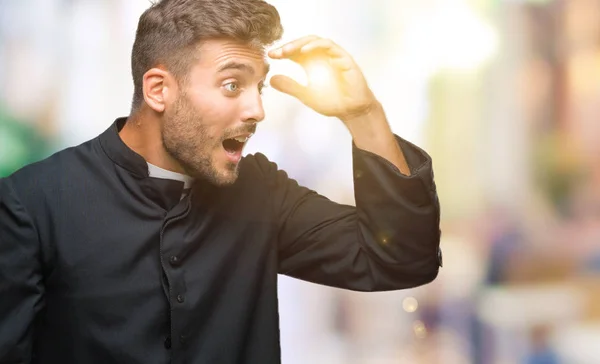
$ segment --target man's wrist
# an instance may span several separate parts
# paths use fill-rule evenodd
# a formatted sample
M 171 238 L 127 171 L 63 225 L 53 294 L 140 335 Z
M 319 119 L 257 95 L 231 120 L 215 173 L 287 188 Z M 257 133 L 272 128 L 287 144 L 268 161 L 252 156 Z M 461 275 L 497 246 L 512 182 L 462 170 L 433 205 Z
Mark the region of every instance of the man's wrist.
M 342 119 L 341 120 L 347 127 L 352 136 L 353 140 L 360 142 L 361 141 L 373 141 L 381 138 L 391 132 L 383 108 L 379 102 L 375 101 L 363 112 L 359 114 L 350 115 Z

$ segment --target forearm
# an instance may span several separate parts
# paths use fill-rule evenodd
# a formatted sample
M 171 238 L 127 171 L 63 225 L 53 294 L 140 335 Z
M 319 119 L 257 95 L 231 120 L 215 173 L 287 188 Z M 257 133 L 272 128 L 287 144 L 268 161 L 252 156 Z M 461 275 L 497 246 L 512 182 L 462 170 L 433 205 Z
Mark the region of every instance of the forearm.
M 279 244 L 280 273 L 321 284 L 361 291 L 377 291 L 415 287 L 429 282 L 437 276 L 441 262 L 439 219 L 439 207 L 433 175 L 431 158 L 421 149 L 396 136 L 395 141 L 401 148 L 412 172 L 410 176 L 403 175 L 390 163 L 378 154 L 353 146 L 353 159 L 355 207 L 339 205 L 289 180 L 286 175 L 279 176 L 276 183 L 270 183 L 274 192 L 275 216 L 280 217 Z
M 411 174 L 410 169 L 403 153 L 391 129 L 382 106 L 378 102 L 376 105 L 363 115 L 357 116 L 342 120 L 350 132 L 354 142 L 357 147 L 375 154 L 385 159 L 397 167 L 401 173 L 407 176 Z

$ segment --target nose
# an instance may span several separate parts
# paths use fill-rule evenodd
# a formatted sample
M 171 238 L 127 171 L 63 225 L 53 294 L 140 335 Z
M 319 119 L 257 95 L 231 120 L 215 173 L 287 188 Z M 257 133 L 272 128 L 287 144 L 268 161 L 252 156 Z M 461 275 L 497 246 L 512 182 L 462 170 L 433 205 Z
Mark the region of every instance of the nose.
M 262 102 L 262 95 L 257 91 L 255 92 L 248 92 L 245 96 L 243 102 L 242 121 L 247 122 L 251 122 L 256 123 L 261 121 L 265 118 L 265 114 Z

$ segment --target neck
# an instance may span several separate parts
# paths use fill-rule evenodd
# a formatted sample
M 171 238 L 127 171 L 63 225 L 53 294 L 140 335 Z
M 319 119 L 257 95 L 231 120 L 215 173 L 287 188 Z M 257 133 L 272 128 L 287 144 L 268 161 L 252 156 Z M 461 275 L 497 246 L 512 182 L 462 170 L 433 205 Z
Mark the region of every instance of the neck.
M 131 114 L 119 134 L 124 143 L 135 152 L 143 157 L 147 162 L 164 169 L 178 173 L 185 174 L 185 172 L 181 165 L 168 154 L 163 144 L 161 133 L 161 120 L 155 115 L 153 115 L 142 107 L 141 109 Z

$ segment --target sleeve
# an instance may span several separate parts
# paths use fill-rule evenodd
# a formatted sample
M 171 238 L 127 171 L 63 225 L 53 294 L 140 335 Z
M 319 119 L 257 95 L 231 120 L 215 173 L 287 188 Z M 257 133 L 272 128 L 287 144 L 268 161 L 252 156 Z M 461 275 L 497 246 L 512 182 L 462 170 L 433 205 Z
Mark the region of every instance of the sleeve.
M 0 363 L 30 363 L 32 354 L 33 330 L 33 324 L 36 314 L 42 309 L 44 290 L 42 282 L 41 264 L 39 258 L 39 242 L 37 232 L 30 217 L 6 179 L 0 179 L 0 349 Z
M 411 169 L 411 176 L 405 176 L 391 163 L 379 156 L 352 145 L 354 179 L 355 207 L 335 203 L 311 190 L 301 186 L 273 164 L 271 168 L 274 209 L 278 223 L 279 273 L 319 284 L 359 291 L 383 291 L 410 288 L 428 283 L 436 278 L 441 264 L 440 238 L 441 232 L 439 227 L 440 209 L 433 174 L 431 158 L 423 150 L 396 136 Z

